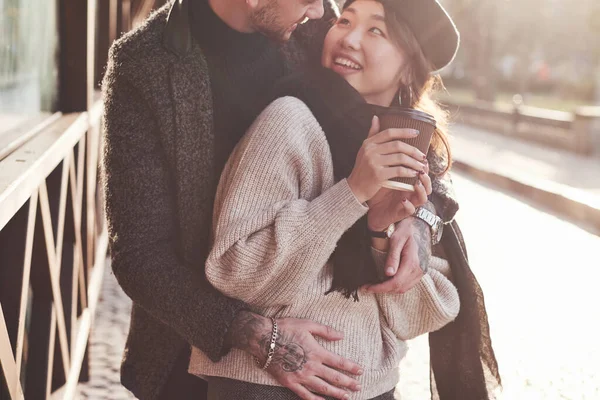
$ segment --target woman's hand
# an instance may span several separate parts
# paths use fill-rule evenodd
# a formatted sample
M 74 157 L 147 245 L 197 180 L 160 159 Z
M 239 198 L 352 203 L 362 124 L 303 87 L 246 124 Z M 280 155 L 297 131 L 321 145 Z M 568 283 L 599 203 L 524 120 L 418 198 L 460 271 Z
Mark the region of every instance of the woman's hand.
M 267 371 L 283 386 L 291 390 L 303 400 L 324 400 L 318 394 L 339 399 L 346 399 L 350 391 L 356 392 L 361 389 L 358 381 L 348 375 L 362 375 L 362 369 L 358 364 L 326 350 L 316 341 L 315 336 L 330 341 L 343 340 L 343 334 L 327 326 L 303 319 L 283 318 L 278 320 L 278 335 L 273 359 Z M 270 319 L 247 311 L 240 311 L 232 323 L 226 341 L 228 345 L 245 351 L 257 357 L 263 365 L 266 360 L 271 339 L 272 323 Z
M 429 225 L 420 219 L 413 217 L 409 217 L 397 224 L 395 231 L 390 239 L 390 248 L 385 269 L 385 275 L 390 278 L 381 283 L 372 285 L 365 285 L 363 288 L 369 292 L 374 293 L 393 293 L 400 294 L 405 293 L 414 287 L 421 279 L 424 275 L 424 272 L 429 264 L 432 252 L 431 241 L 431 231 Z M 434 207 L 429 210 L 435 212 Z
M 416 183 L 414 192 L 399 191 L 382 187 L 367 203 L 369 207 L 368 218 L 368 224 L 370 230 L 377 231 L 383 231 L 392 223 L 398 222 L 414 214 L 416 208 L 423 205 L 427 202 L 428 195 L 432 194 L 432 185 L 430 177 L 428 175 L 429 169 L 426 163 L 424 169 L 425 173 L 420 174 L 419 179 Z
M 419 170 L 424 172 L 426 156 L 416 148 L 400 141 L 400 139 L 414 138 L 419 133 L 412 129 L 389 129 L 379 132 L 379 119 L 374 116 L 368 137 L 363 143 L 356 158 L 355 166 L 347 180 L 350 187 L 357 199 L 362 203 L 372 198 L 380 189 L 383 182 L 396 177 L 415 177 L 419 175 Z

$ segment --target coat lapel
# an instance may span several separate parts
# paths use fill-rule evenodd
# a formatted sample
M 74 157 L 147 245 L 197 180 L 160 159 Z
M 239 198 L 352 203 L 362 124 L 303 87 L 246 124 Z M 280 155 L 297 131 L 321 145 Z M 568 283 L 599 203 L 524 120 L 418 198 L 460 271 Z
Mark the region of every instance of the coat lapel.
M 190 53 L 173 64 L 170 73 L 170 86 L 175 127 L 174 136 L 174 153 L 171 161 L 175 168 L 178 214 L 180 226 L 182 253 L 186 262 L 196 262 L 208 251 L 212 202 L 212 194 L 215 181 L 213 162 L 214 146 L 213 117 L 213 103 L 207 63 L 198 46 L 194 46 Z

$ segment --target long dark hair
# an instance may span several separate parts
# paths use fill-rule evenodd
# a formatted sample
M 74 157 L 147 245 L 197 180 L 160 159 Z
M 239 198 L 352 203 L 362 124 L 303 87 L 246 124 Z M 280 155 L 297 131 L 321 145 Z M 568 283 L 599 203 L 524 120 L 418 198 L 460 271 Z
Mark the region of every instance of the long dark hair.
M 443 160 L 443 169 L 430 172 L 435 175 L 443 175 L 449 170 L 452 164 L 452 155 L 448 137 L 448 112 L 441 107 L 432 97 L 433 92 L 444 88 L 440 75 L 432 75 L 434 68 L 423 53 L 420 45 L 411 30 L 397 11 L 397 0 L 370 0 L 382 3 L 385 13 L 385 22 L 393 42 L 406 56 L 407 61 L 400 73 L 403 78 L 400 93 L 410 93 L 410 96 L 402 96 L 410 101 L 410 107 L 426 112 L 435 118 L 437 127 L 434 133 L 430 150 Z M 343 4 L 343 11 L 357 0 L 348 0 Z M 404 107 L 408 105 L 403 103 Z

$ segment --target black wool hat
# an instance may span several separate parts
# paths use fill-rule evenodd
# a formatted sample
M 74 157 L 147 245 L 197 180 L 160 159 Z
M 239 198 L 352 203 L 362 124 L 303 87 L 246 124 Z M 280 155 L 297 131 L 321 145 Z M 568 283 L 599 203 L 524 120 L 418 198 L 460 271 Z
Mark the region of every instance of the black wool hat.
M 439 2 L 438 0 L 382 0 L 381 3 L 386 7 L 391 7 L 395 15 L 408 25 L 420 45 L 425 56 L 433 65 L 434 69 L 434 73 L 439 71 L 451 63 L 455 57 L 459 47 L 460 39 L 460 34 L 453 21 L 447 12 Z M 347 0 L 344 5 L 345 8 L 357 0 Z

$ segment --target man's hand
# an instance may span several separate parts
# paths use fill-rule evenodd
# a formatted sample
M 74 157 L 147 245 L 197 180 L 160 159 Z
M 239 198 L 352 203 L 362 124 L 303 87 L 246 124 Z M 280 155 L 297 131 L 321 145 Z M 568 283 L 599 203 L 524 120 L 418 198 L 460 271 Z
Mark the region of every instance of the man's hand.
M 324 339 L 336 341 L 343 339 L 343 334 L 323 325 L 307 320 L 288 318 L 278 319 L 278 336 L 272 362 L 267 371 L 271 373 L 280 384 L 291 390 L 301 398 L 307 400 L 323 399 L 312 392 L 340 399 L 348 398 L 347 390 L 356 391 L 360 390 L 359 382 L 343 373 L 355 375 L 362 375 L 362 368 L 355 363 L 326 350 L 315 340 L 314 336 L 318 336 Z M 261 316 L 250 312 L 240 312 L 234 321 L 229 331 L 227 342 L 233 347 L 246 351 L 258 358 L 263 364 L 266 360 L 271 338 L 272 326 L 270 319 Z
M 423 221 L 414 217 L 409 217 L 397 224 L 396 229 L 390 240 L 390 248 L 385 268 L 385 275 L 391 278 L 379 284 L 365 286 L 364 289 L 373 293 L 405 293 L 416 285 L 424 275 L 424 271 L 427 267 L 430 261 L 431 255 L 431 231 L 429 226 Z M 431 211 L 436 212 L 433 206 L 430 202 L 423 206 Z

